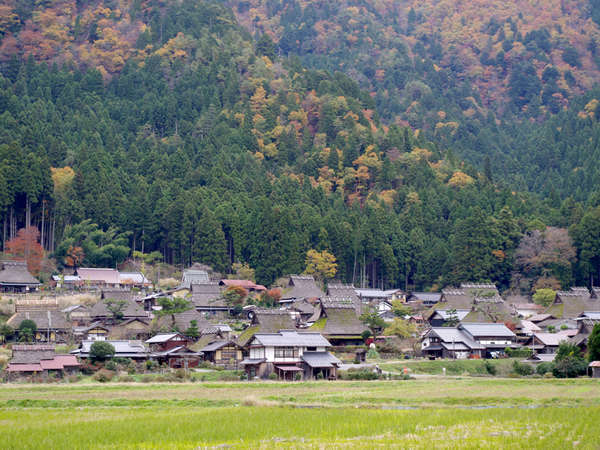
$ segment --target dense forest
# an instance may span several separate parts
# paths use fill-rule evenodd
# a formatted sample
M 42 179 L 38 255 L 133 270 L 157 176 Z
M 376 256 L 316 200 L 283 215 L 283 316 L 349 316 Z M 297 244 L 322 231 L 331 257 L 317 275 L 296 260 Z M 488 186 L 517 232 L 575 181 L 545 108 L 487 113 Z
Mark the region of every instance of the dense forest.
M 233 10 L 221 2 L 189 0 L 181 1 L 115 1 L 37 3 L 22 1 L 5 4 L 0 25 L 0 210 L 3 220 L 2 241 L 9 253 L 22 228 L 36 227 L 42 247 L 55 258 L 58 268 L 87 265 L 115 266 L 135 252 L 159 252 L 162 261 L 182 267 L 198 261 L 228 273 L 233 262 L 244 262 L 256 270 L 257 281 L 267 285 L 284 274 L 303 272 L 308 250 L 327 250 L 337 257 L 338 279 L 363 285 L 425 289 L 468 281 L 492 281 L 505 288 L 527 291 L 534 287 L 590 283 L 590 275 L 600 274 L 600 197 L 597 193 L 599 92 L 585 89 L 587 71 L 572 71 L 577 83 L 564 96 L 570 100 L 558 110 L 532 115 L 521 107 L 494 117 L 494 104 L 477 93 L 481 87 L 449 68 L 442 69 L 429 57 L 415 58 L 413 48 L 398 40 L 407 55 L 391 54 L 405 83 L 381 89 L 336 63 L 324 61 L 329 52 L 283 47 L 282 36 L 270 35 L 259 17 L 250 29 L 239 25 Z M 386 88 L 394 102 L 405 102 L 406 83 L 423 83 L 427 66 L 437 74 L 452 74 L 453 80 L 428 80 L 429 91 L 419 85 L 413 99 L 416 124 L 406 111 L 384 104 Z M 293 2 L 267 2 L 274 17 L 287 11 Z M 424 16 L 408 11 L 397 26 L 413 21 L 418 30 Z M 464 114 L 462 99 L 472 97 L 477 104 L 473 114 Z M 451 122 L 454 115 L 462 117 L 456 125 L 437 125 Z M 447 41 L 437 44 L 442 54 Z M 288 13 L 290 25 L 296 15 Z

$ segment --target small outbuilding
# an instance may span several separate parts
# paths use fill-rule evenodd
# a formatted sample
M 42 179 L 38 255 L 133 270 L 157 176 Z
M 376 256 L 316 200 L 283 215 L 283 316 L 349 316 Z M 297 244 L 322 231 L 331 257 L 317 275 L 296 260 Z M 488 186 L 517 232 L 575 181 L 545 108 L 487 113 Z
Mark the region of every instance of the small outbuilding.
M 600 378 L 600 361 L 594 361 L 590 363 L 589 366 L 591 369 L 591 376 L 594 378 Z

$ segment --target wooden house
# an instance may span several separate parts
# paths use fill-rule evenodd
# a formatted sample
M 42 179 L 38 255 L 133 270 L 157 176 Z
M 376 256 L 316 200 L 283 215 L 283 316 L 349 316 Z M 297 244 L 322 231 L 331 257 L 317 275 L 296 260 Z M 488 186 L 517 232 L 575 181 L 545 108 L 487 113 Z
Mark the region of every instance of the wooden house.
M 109 331 L 108 338 L 112 340 L 144 340 L 150 337 L 151 333 L 150 318 L 133 317 L 111 326 Z
M 314 317 L 315 321 L 310 327 L 309 330 L 322 333 L 333 345 L 359 345 L 363 343 L 362 333 L 368 329 L 365 324 L 360 321 L 354 304 L 352 300 L 325 297 L 320 300 L 320 308 L 315 314 L 319 313 L 319 317 Z
M 186 336 L 180 333 L 161 333 L 145 341 L 149 345 L 151 352 L 150 357 L 161 364 L 165 364 L 172 368 L 190 368 L 197 367 L 201 358 L 201 354 L 190 349 L 188 346 L 192 341 Z
M 75 275 L 79 276 L 82 286 L 85 287 L 94 289 L 107 288 L 117 288 L 120 286 L 119 273 L 116 269 L 106 268 L 78 268 Z
M 300 332 L 293 330 L 282 330 L 277 333 L 259 333 L 255 334 L 249 344 L 249 355 L 240 363 L 245 369 L 250 379 L 256 377 L 265 378 L 275 372 L 280 379 L 294 380 L 297 373 L 303 378 L 312 379 L 320 375 L 325 379 L 334 379 L 337 375 L 337 369 L 342 362 L 326 350 L 332 345 L 320 333 L 308 332 Z
M 204 283 L 195 283 L 191 286 L 192 298 L 192 303 L 196 310 L 208 316 L 224 318 L 228 316 L 231 309 L 223 297 L 219 284 L 215 282 L 206 282 Z
M 353 303 L 358 315 L 362 314 L 367 304 L 363 305 L 363 301 L 357 292 L 356 288 L 352 285 L 343 284 L 339 283 L 330 283 L 327 288 L 327 297 L 332 298 L 341 298 L 351 300 Z
M 283 292 L 279 303 L 291 303 L 295 301 L 304 299 L 313 302 L 326 295 L 318 286 L 313 276 L 307 275 L 291 275 L 286 289 Z
M 37 290 L 41 283 L 28 271 L 27 264 L 25 261 L 1 261 L 0 264 L 1 268 L 0 273 L 0 292 L 11 293 L 27 293 Z
M 105 326 L 100 322 L 95 322 L 86 326 L 76 327 L 73 328 L 73 334 L 74 338 L 78 341 L 88 340 L 95 341 L 102 341 L 107 340 L 109 334 L 111 330 L 109 327 Z
M 18 332 L 19 327 L 24 320 L 32 320 L 36 325 L 37 329 L 34 337 L 37 342 L 65 342 L 69 340 L 72 331 L 72 327 L 66 316 L 63 312 L 56 310 L 36 310 L 32 311 L 21 311 L 14 314 L 6 323 Z
M 194 322 L 199 334 L 206 328 L 211 326 L 209 322 L 205 319 L 203 314 L 193 309 L 192 309 L 178 313 L 163 315 L 156 320 L 156 324 L 161 331 L 168 332 L 177 331 L 185 334 Z
M 66 314 L 67 318 L 73 326 L 84 326 L 90 323 L 91 318 L 90 314 L 91 312 L 91 308 L 87 306 L 83 305 L 73 305 L 66 308 L 62 309 L 62 312 Z
M 22 376 L 40 376 L 44 377 L 53 374 L 61 377 L 78 372 L 80 365 L 76 357 L 72 355 L 56 354 L 54 345 L 26 344 L 14 344 L 12 347 L 12 357 L 6 369 L 9 381 Z
M 551 354 L 556 353 L 561 342 L 566 342 L 570 339 L 567 335 L 558 333 L 535 333 L 523 343 L 523 347 L 529 348 L 536 353 L 541 354 Z
M 205 284 L 211 281 L 208 273 L 206 270 L 190 268 L 183 271 L 182 278 L 181 287 L 190 290 L 192 289 L 192 285 L 197 284 Z
M 600 311 L 600 299 L 594 297 L 592 293 L 585 288 L 573 288 L 569 291 L 557 291 L 553 304 L 548 307 L 545 312 L 546 314 L 550 314 L 556 318 L 569 319 L 573 319 L 578 317 L 585 311 Z
M 149 320 L 149 314 L 145 311 L 133 300 L 115 300 L 118 302 L 124 302 L 124 303 L 117 317 L 115 315 L 108 307 L 108 302 L 112 299 L 105 299 L 99 301 L 93 305 L 90 311 L 90 319 L 94 321 L 101 321 L 108 324 L 116 324 L 120 322 L 132 319 Z
M 240 364 L 244 358 L 243 357 L 243 348 L 234 341 L 232 340 L 218 340 L 209 343 L 200 349 L 200 351 L 203 355 L 203 359 L 212 363 L 217 367 L 221 367 L 227 370 L 236 370 L 240 368 Z
M 256 333 L 275 333 L 283 329 L 291 330 L 297 328 L 297 322 L 291 312 L 286 310 L 260 309 L 256 308 L 249 312 L 251 321 L 249 325 L 238 337 L 237 341 L 238 345 L 245 347 Z
M 441 298 L 442 294 L 438 292 L 411 292 L 407 297 L 406 301 L 409 303 L 418 303 L 422 304 L 424 308 L 429 308 L 433 306 L 439 302 Z
M 455 326 L 467 316 L 471 310 L 469 309 L 448 310 L 446 309 L 439 309 L 437 310 L 433 310 L 428 319 L 428 321 L 431 327 L 440 327 L 444 326 L 450 322 L 454 320 L 457 322 L 452 325 Z
M 148 360 L 150 354 L 147 348 L 145 347 L 143 342 L 139 340 L 108 340 L 104 342 L 110 343 L 115 349 L 114 357 L 129 358 L 138 361 Z M 94 341 L 89 340 L 81 342 L 78 349 L 71 351 L 71 354 L 83 359 L 86 359 L 90 357 L 90 351 L 92 344 L 97 341 Z

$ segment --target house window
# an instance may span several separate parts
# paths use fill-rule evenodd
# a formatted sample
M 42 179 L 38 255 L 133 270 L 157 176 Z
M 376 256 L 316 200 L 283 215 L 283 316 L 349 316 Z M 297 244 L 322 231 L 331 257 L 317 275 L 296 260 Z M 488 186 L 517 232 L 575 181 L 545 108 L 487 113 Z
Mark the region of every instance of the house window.
M 294 347 L 275 347 L 275 358 L 293 358 L 297 356 L 297 352 Z

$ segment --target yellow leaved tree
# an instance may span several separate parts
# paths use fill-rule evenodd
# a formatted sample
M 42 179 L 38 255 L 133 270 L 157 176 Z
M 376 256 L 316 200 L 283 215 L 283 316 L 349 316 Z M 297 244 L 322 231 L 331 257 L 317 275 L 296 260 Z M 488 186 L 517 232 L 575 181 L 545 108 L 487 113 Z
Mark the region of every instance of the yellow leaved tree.
M 337 265 L 335 256 L 325 250 L 321 252 L 312 249 L 307 252 L 306 259 L 306 265 L 305 274 L 312 275 L 318 280 L 322 281 L 333 278 L 337 271 Z

